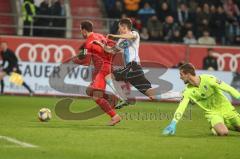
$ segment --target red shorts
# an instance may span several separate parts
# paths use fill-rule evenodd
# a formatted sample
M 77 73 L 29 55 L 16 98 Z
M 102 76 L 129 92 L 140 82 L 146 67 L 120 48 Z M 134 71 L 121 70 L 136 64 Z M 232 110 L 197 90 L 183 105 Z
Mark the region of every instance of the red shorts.
M 93 75 L 93 80 L 90 85 L 91 88 L 93 89 L 102 90 L 104 91 L 106 87 L 106 83 L 105 78 L 108 74 L 107 72 L 103 72 L 101 71 Z
M 111 73 L 111 68 L 112 68 L 111 64 L 104 64 L 101 69 L 101 70 L 93 72 L 92 81 L 90 85 L 91 88 L 94 89 L 101 90 L 105 91 L 106 85 L 105 77 L 109 74 Z

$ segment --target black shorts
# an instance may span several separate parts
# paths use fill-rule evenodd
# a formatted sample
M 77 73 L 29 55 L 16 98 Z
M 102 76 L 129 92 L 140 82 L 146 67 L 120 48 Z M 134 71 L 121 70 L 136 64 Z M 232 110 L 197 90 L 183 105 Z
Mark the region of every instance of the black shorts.
M 117 82 L 118 81 L 123 81 L 131 83 L 132 85 L 142 93 L 145 94 L 145 93 L 149 88 L 153 88 L 151 86 L 151 84 L 146 78 L 143 71 L 141 66 L 135 62 L 134 61 L 129 63 L 123 68 L 118 69 L 114 71 L 113 70 L 113 74 Z
M 13 71 L 14 67 L 6 67 L 8 68 L 4 68 L 3 70 L 6 74 L 10 75 Z M 19 74 L 21 74 L 21 72 L 19 68 L 17 66 L 16 70 L 17 69 L 15 72 Z

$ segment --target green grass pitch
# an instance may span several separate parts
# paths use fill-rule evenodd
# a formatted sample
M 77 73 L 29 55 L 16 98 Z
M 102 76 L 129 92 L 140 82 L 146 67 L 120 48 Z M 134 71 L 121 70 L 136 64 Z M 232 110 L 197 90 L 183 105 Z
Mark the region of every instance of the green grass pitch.
M 121 123 L 113 127 L 105 126 L 109 120 L 109 116 L 103 115 L 89 120 L 81 121 L 65 121 L 57 117 L 54 111 L 54 105 L 60 99 L 53 97 L 34 97 L 0 96 L 0 136 L 6 136 L 25 142 L 39 146 L 36 148 L 26 148 L 0 138 L 0 159 L 72 159 L 86 159 L 90 158 L 107 159 L 148 159 L 157 158 L 188 159 L 199 158 L 210 159 L 214 158 L 221 159 L 232 158 L 239 158 L 240 154 L 240 133 L 234 132 L 230 132 L 230 136 L 224 137 L 211 136 L 208 123 L 204 118 L 203 113 L 198 107 L 194 106 L 187 110 L 184 119 L 177 125 L 177 132 L 175 136 L 165 136 L 161 135 L 163 128 L 167 126 L 173 113 L 177 107 L 177 103 L 143 102 L 137 102 L 135 106 L 128 107 L 118 111 L 124 119 Z M 71 108 L 72 111 L 79 112 L 87 109 L 95 105 L 93 101 L 86 99 L 76 99 Z M 37 118 L 37 111 L 43 107 L 49 107 L 53 112 L 53 117 L 51 121 L 47 122 L 39 122 Z

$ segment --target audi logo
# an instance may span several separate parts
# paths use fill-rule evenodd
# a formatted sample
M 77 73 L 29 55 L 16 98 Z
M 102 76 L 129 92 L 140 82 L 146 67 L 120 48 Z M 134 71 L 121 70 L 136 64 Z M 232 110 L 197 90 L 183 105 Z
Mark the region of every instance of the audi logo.
M 63 51 L 66 50 L 71 53 L 72 57 L 73 56 L 76 54 L 74 49 L 70 46 L 68 45 L 64 45 L 58 46 L 53 44 L 47 45 L 41 44 L 37 44 L 23 43 L 17 47 L 16 51 L 15 51 L 18 58 L 21 59 L 21 57 L 20 55 L 24 53 L 24 56 L 26 56 L 26 53 L 27 53 L 28 60 L 31 62 L 36 62 L 37 60 L 37 55 L 40 54 L 41 54 L 41 58 L 42 62 L 49 62 L 50 60 L 50 55 L 53 54 L 54 61 L 57 62 L 62 62 L 64 53 Z M 30 51 L 26 52 L 21 51 L 24 49 L 30 49 L 28 50 Z M 52 53 L 50 53 L 50 50 L 54 50 L 54 52 Z
M 219 66 L 219 70 L 224 70 L 226 63 L 225 58 L 229 58 L 230 60 L 229 62 L 229 66 L 230 70 L 234 72 L 237 71 L 238 67 L 238 58 L 240 58 L 240 54 L 236 54 L 226 53 L 220 54 L 216 52 L 214 52 L 213 55 L 217 58 L 218 66 Z

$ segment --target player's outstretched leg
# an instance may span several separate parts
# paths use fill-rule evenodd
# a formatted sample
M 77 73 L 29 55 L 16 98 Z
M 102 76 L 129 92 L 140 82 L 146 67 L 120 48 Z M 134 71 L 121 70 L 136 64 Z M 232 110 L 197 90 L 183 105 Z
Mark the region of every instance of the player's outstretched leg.
M 111 121 L 107 124 L 110 126 L 113 126 L 120 122 L 121 121 L 121 117 L 117 114 L 109 102 L 104 97 L 104 92 L 100 90 L 96 90 L 89 88 L 87 90 L 87 94 L 90 96 L 92 96 L 94 101 L 100 106 L 103 111 L 111 117 Z
M 118 103 L 119 98 L 116 96 L 112 94 L 108 94 L 104 93 L 103 98 L 107 100 L 112 107 L 115 108 L 115 107 Z
M 101 91 L 94 91 L 93 94 L 93 98 L 97 104 L 101 107 L 104 112 L 108 114 L 111 118 L 111 120 L 108 125 L 110 126 L 114 126 L 116 124 L 121 121 L 121 117 L 118 114 L 117 115 L 115 111 L 110 104 L 104 97 L 103 99 L 103 92 Z
M 165 99 L 181 99 L 182 97 L 181 93 L 179 92 L 169 91 L 165 93 L 160 94 L 156 94 L 156 91 L 152 88 L 148 89 L 145 93 L 145 95 L 149 97 L 151 100 L 155 100 L 157 101 Z
M 113 74 L 110 74 L 106 76 L 105 79 L 106 83 L 107 83 L 116 95 L 118 95 L 120 99 L 120 102 L 114 107 L 117 109 L 119 109 L 130 104 L 126 95 L 123 91 L 123 90 L 120 84 L 118 83 L 120 82 L 115 81 L 114 76 Z
M 4 71 L 0 71 L 0 75 L 1 87 L 1 94 L 5 93 L 4 92 L 4 80 L 3 79 L 6 74 Z
M 22 85 L 29 91 L 29 95 L 32 96 L 33 96 L 33 92 L 31 88 L 30 88 L 24 81 Z

